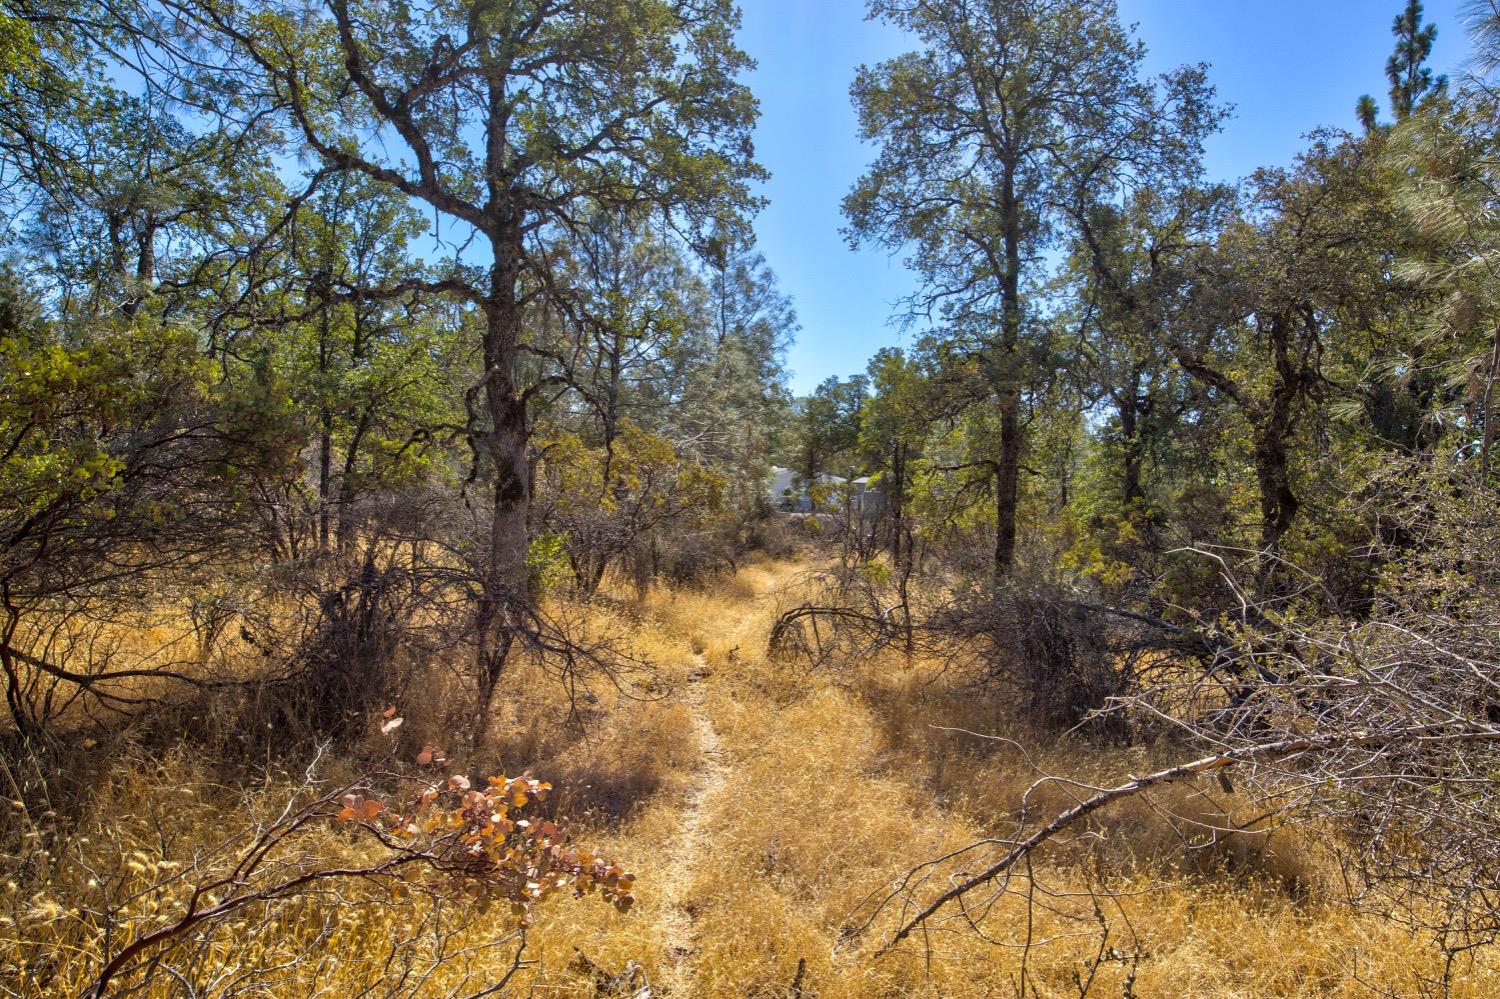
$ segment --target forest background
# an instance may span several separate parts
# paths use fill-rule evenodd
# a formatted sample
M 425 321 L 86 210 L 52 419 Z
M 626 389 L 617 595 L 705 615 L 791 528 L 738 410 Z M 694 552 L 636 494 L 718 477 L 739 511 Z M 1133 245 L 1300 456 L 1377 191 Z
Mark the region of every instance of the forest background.
M 759 109 L 728 0 L 245 3 L 0 0 L 0 207 L 7 219 L 0 283 L 0 675 L 6 695 L 0 991 L 29 995 L 942 995 L 1493 995 L 1497 972 L 1496 432 L 1500 302 L 1495 266 L 1500 8 L 1478 1 L 1461 12 L 1473 55 L 1448 77 L 1430 68 L 1437 32 L 1416 0 L 1394 12 L 1384 95 L 1351 98 L 1358 127 L 1313 131 L 1294 160 L 1224 183 L 1205 168 L 1206 145 L 1234 123 L 1203 63 L 1158 72 L 1111 0 L 870 0 L 866 12 L 897 50 L 854 70 L 850 105 L 869 159 L 839 205 L 847 243 L 901 260 L 909 271 L 891 316 L 903 341 L 795 398 L 785 358 L 799 323 L 754 237 L 767 176 L 752 147 Z

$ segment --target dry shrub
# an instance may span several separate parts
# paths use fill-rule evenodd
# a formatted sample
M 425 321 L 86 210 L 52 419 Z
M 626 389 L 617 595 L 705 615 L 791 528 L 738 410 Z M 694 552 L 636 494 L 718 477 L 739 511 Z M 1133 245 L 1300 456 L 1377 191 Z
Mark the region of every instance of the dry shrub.
M 751 519 L 745 526 L 742 537 L 743 548 L 767 559 L 781 561 L 790 561 L 806 549 L 806 538 L 794 531 L 786 519 L 778 516 L 759 516 Z
M 924 626 L 964 648 L 963 678 L 976 688 L 1007 697 L 1012 715 L 1045 732 L 1075 731 L 1097 739 L 1123 742 L 1126 734 L 1120 714 L 1097 714 L 1130 689 L 1130 651 L 1136 638 L 1078 600 L 1067 584 L 1042 577 L 1010 582 L 1000 586 L 959 590 L 931 612 Z
M 0 979 L 16 995 L 80 996 L 120 936 L 133 936 L 166 923 L 181 909 L 199 868 L 231 831 L 272 815 L 297 784 L 291 774 L 267 775 L 260 786 L 243 792 L 218 783 L 193 753 L 177 751 L 155 760 L 131 755 L 104 773 L 86 812 L 65 826 L 53 824 L 47 814 L 24 814 L 22 867 L 14 854 L 7 858 L 9 886 L 1 966 L 10 972 Z M 231 972 L 248 988 L 266 989 L 291 983 L 290 968 L 338 979 L 338 956 L 376 945 L 380 934 L 406 921 L 416 931 L 424 917 L 398 914 L 388 897 L 377 901 L 356 884 L 341 898 L 312 896 L 250 908 L 220 924 L 173 967 L 177 974 L 199 982 Z M 306 847 L 328 861 L 351 858 L 346 839 L 330 826 L 314 835 Z M 161 974 L 144 995 L 177 995 L 183 982 Z
M 83 996 L 110 955 L 128 942 L 178 921 L 199 885 L 213 885 L 243 863 L 252 839 L 287 818 L 289 802 L 326 793 L 357 772 L 334 760 L 316 787 L 302 774 L 269 771 L 252 787 L 225 786 L 187 749 L 160 757 L 132 754 L 104 770 L 86 811 L 64 823 L 52 812 L 13 811 L 20 827 L 8 839 L 0 867 L 7 888 L 0 906 L 0 996 Z M 522 938 L 510 906 L 485 902 L 474 881 L 335 876 L 303 889 L 259 899 L 203 922 L 145 965 L 146 978 L 124 974 L 108 994 L 170 999 L 186 994 L 203 997 L 368 994 L 396 997 L 479 995 L 513 971 L 515 991 L 524 992 L 563 968 L 514 964 Z M 373 868 L 390 858 L 392 852 L 356 824 L 338 824 L 327 813 L 284 839 L 269 840 L 265 864 L 272 883 L 308 871 Z M 560 896 L 553 905 L 575 909 L 562 930 L 544 907 L 546 932 L 562 940 L 597 931 L 612 919 L 600 905 L 572 904 Z M 199 897 L 200 911 L 241 890 L 226 883 Z
M 653 796 L 672 787 L 676 776 L 692 767 L 698 747 L 689 710 L 681 704 L 662 702 L 627 702 L 614 711 L 604 711 L 601 718 L 580 729 L 567 723 L 565 711 L 532 712 L 523 727 L 503 725 L 495 744 L 501 760 L 509 760 L 531 772 L 553 775 L 557 784 L 565 789 L 556 799 L 557 809 L 600 822 L 618 822 Z
M 999 692 L 977 690 L 933 663 L 908 663 L 888 655 L 864 672 L 859 691 L 877 718 L 890 753 L 887 767 L 919 776 L 933 799 L 989 829 L 1016 828 L 1026 803 L 1028 821 L 1034 826 L 1089 796 L 1088 788 L 1117 783 L 1123 774 L 1151 772 L 1182 758 L 1182 749 L 1165 742 L 1157 746 L 1107 747 L 1036 727 Z M 1101 855 L 1121 869 L 1259 882 L 1302 899 L 1334 876 L 1327 857 L 1314 850 L 1315 838 L 1277 827 L 1264 802 L 1257 804 L 1211 780 L 1192 786 L 1177 785 L 1112 805 L 1079 829 L 1071 846 L 1048 848 L 1071 857 Z M 1037 783 L 1050 774 L 1067 780 Z
M 676 775 L 691 768 L 698 748 L 690 711 L 674 695 L 685 681 L 694 660 L 681 643 L 629 605 L 595 601 L 586 623 L 591 632 L 620 636 L 624 652 L 636 661 L 650 664 L 650 674 L 634 676 L 630 685 L 620 684 L 603 675 L 579 677 L 572 688 L 563 688 L 536 662 L 521 662 L 507 678 L 492 723 L 492 767 L 546 774 L 565 790 L 556 800 L 556 807 L 576 816 L 591 816 L 602 822 L 617 822 L 654 795 L 671 788 Z
M 1155 808 L 1107 812 L 1086 838 L 1039 856 L 1032 872 L 1036 905 L 1013 891 L 976 919 L 987 939 L 961 920 L 940 921 L 915 945 L 878 959 L 871 952 L 893 925 L 879 921 L 862 937 L 850 933 L 894 878 L 945 850 L 1013 827 L 1020 797 L 1037 776 L 1017 747 L 935 729 L 935 725 L 1013 737 L 1040 768 L 1092 782 L 1113 782 L 1172 756 L 1172 746 L 1127 749 L 1044 737 L 1016 722 L 1014 706 L 949 679 L 941 662 L 908 661 L 894 652 L 808 673 L 763 656 L 778 602 L 801 570 L 782 563 L 754 563 L 717 591 L 653 592 L 638 604 L 601 602 L 595 609 L 660 664 L 661 699 L 642 701 L 597 686 L 582 703 L 583 736 L 557 689 L 514 677 L 534 698 L 506 700 L 495 725 L 503 761 L 558 780 L 563 772 L 593 786 L 568 807 L 595 809 L 577 835 L 642 874 L 638 905 L 626 918 L 582 906 L 546 911 L 532 931 L 527 956 L 539 961 L 518 978 L 513 995 L 594 996 L 588 977 L 573 968 L 577 950 L 612 973 L 635 961 L 656 994 L 707 999 L 789 999 L 802 961 L 801 999 L 1014 996 L 1024 973 L 1028 995 L 1077 998 L 1073 975 L 1098 971 L 1092 996 L 1122 996 L 1131 975 L 1135 995 L 1247 999 L 1352 999 L 1373 994 L 1361 981 L 1410 996 L 1442 961 L 1423 941 L 1310 894 L 1304 899 L 1277 886 L 1323 870 L 1301 835 L 1261 847 L 1234 838 L 1193 850 Z M 200 756 L 178 752 L 148 767 L 134 757 L 111 769 L 94 809 L 69 834 L 89 840 L 90 865 L 118 870 L 139 850 L 162 852 L 148 817 L 153 806 L 176 808 L 179 785 L 193 785 L 195 797 L 166 848 L 174 857 L 205 841 L 251 798 L 268 806 L 295 777 L 272 774 L 249 791 L 224 788 Z M 229 936 L 204 960 L 221 969 L 247 967 L 316 942 L 337 957 L 274 995 L 355 994 L 386 987 L 388 949 L 432 913 L 372 897 L 358 905 L 286 911 Z M 9 969 L 44 945 L 77 946 L 66 915 L 45 923 L 28 914 L 26 928 L 0 935 L 0 989 L 27 995 Z M 462 974 L 497 976 L 510 955 L 495 950 L 456 954 L 493 941 L 457 912 L 448 965 L 427 994 L 444 996 Z M 397 736 L 424 739 L 463 686 L 440 671 L 415 680 Z M 7 897 L 11 920 L 51 899 L 63 913 L 88 899 L 85 869 L 71 864 Z M 1239 797 L 1210 784 L 1211 808 L 1186 789 L 1156 799 L 1167 812 L 1216 823 L 1218 806 L 1241 819 Z M 1476 999 L 1500 993 L 1500 972 L 1484 950 L 1472 955 L 1451 994 Z M 700 769 L 692 715 L 701 709 L 717 729 L 723 769 Z M 1035 800 L 1041 813 L 1070 800 L 1059 788 L 1047 788 Z M 975 860 L 970 856 L 934 870 L 937 882 Z M 611 788 L 631 786 L 632 807 L 620 809 Z M 700 835 L 692 863 L 684 835 L 691 824 Z M 334 857 L 346 844 L 330 830 L 325 846 Z M 179 999 L 166 990 L 145 999 Z

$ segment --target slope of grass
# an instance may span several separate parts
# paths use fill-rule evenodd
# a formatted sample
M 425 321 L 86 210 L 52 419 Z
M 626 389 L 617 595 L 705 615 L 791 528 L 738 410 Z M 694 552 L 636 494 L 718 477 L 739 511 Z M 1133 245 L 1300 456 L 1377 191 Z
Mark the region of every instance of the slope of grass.
M 1093 996 L 1328 997 L 1417 994 L 1419 977 L 1439 972 L 1440 958 L 1425 941 L 1350 911 L 1335 900 L 1330 872 L 1311 841 L 1291 832 L 1227 839 L 1187 834 L 1144 803 L 1107 814 L 1080 836 L 1040 857 L 1029 880 L 966 922 L 948 917 L 887 957 L 871 954 L 894 926 L 895 908 L 875 913 L 870 900 L 913 865 L 1013 825 L 1021 794 L 1036 774 L 1015 747 L 933 727 L 1000 733 L 1024 741 L 1036 766 L 1101 782 L 1147 766 L 1152 755 L 1028 738 L 999 704 L 945 684 L 938 665 L 875 655 L 832 672 L 766 657 L 766 640 L 778 606 L 798 586 L 798 565 L 766 562 L 747 567 L 711 591 L 657 592 L 641 603 L 598 608 L 660 665 L 654 693 L 633 699 L 605 686 L 587 692 L 582 731 L 563 706 L 534 696 L 501 704 L 495 727 L 501 769 L 527 769 L 566 788 L 558 806 L 580 818 L 574 836 L 639 873 L 638 904 L 627 916 L 591 902 L 556 901 L 528 933 L 527 965 L 515 974 L 509 995 L 596 996 L 594 968 L 620 973 L 633 963 L 658 994 L 710 997 L 1076 996 L 1092 975 Z M 9 812 L 6 896 L 0 917 L 0 996 L 77 995 L 107 946 L 171 918 L 183 903 L 184 881 L 161 883 L 163 872 L 192 868 L 227 831 L 280 806 L 302 777 L 291 761 L 252 787 L 226 786 L 208 762 L 187 749 L 156 759 L 117 746 L 98 766 L 91 806 L 66 827 L 33 810 Z M 196 996 L 465 995 L 498 982 L 515 952 L 508 915 L 354 883 L 329 893 L 247 910 L 179 960 Z M 332 827 L 310 834 L 289 864 L 351 859 L 359 844 Z M 1489 953 L 1477 953 L 1464 965 L 1454 996 L 1500 995 L 1500 971 Z M 1157 804 L 1215 825 L 1236 803 L 1180 793 Z M 446 724 L 430 690 L 407 711 L 410 740 Z M 186 996 L 184 984 L 163 973 L 139 997 Z M 125 905 L 106 940 L 99 915 L 107 899 Z M 1055 790 L 1038 800 L 1044 812 L 1068 800 Z M 357 768 L 352 759 L 326 763 L 330 776 Z M 934 872 L 938 881 L 967 862 L 962 858 Z

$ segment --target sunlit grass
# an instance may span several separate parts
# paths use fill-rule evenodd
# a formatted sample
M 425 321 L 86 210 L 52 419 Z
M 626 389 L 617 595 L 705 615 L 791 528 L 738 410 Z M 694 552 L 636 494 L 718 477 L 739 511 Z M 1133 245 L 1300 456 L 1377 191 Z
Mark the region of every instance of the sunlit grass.
M 598 904 L 556 899 L 528 935 L 527 966 L 513 978 L 512 995 L 583 996 L 596 994 L 576 955 L 614 972 L 635 961 L 647 982 L 679 982 L 679 994 L 708 997 L 790 997 L 801 963 L 803 997 L 1012 996 L 1021 988 L 1038 997 L 1077 996 L 1101 950 L 1101 925 L 1110 929 L 1090 994 L 1180 997 L 1368 997 L 1366 982 L 1407 995 L 1442 962 L 1428 942 L 1341 906 L 1313 843 L 1289 831 L 1191 850 L 1156 809 L 1135 806 L 1103 815 L 1088 838 L 1045 853 L 1033 871 L 1041 893 L 1029 911 L 1022 890 L 1000 899 L 978 922 L 989 941 L 951 918 L 885 958 L 872 953 L 895 923 L 889 911 L 857 935 L 882 887 L 914 865 L 1007 826 L 1036 773 L 1013 747 L 933 729 L 934 725 L 1008 734 L 1026 743 L 1035 765 L 1090 780 L 1117 778 L 1149 763 L 1152 750 L 1115 750 L 1030 737 L 997 705 L 933 679 L 938 665 L 877 656 L 830 674 L 764 655 L 779 589 L 796 584 L 796 564 L 753 564 L 711 591 L 664 592 L 599 606 L 597 627 L 622 627 L 659 668 L 654 687 L 642 697 L 599 684 L 589 690 L 582 728 L 560 701 L 538 695 L 504 700 L 495 720 L 497 763 L 550 779 L 563 789 L 558 806 L 578 816 L 574 837 L 637 871 L 639 904 L 626 916 Z M 6 807 L 5 899 L 0 909 L 0 996 L 76 996 L 88 985 L 106 950 L 180 912 L 189 879 L 170 875 L 222 862 L 204 857 L 228 832 L 280 806 L 299 787 L 301 760 L 247 788 L 225 786 L 208 761 L 186 749 L 154 760 L 138 750 L 101 762 L 84 812 L 65 820 Z M 355 882 L 326 894 L 245 911 L 175 960 L 201 996 L 462 995 L 497 981 L 511 963 L 508 917 Z M 358 842 L 333 826 L 308 834 L 293 863 L 357 861 Z M 722 787 L 703 797 L 694 711 L 705 711 L 722 748 Z M 1500 973 L 1488 952 L 1477 952 L 1455 982 L 1454 996 L 1500 995 Z M 413 740 L 439 733 L 447 715 L 414 691 L 407 712 Z M 680 831 L 692 806 L 706 841 L 687 865 Z M 179 999 L 182 984 L 162 973 L 135 996 Z M 1183 794 L 1162 805 L 1214 822 L 1211 808 Z M 353 760 L 325 763 L 329 779 L 355 773 Z M 685 696 L 697 670 L 702 697 L 695 706 Z M 1038 803 L 1044 812 L 1066 800 L 1049 791 Z M 546 689 L 520 676 L 517 689 Z

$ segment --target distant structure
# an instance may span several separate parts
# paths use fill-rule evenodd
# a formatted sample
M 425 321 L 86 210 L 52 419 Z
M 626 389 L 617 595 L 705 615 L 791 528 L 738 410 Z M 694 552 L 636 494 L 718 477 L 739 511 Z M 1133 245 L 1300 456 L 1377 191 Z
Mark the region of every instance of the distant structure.
M 849 481 L 849 494 L 851 510 L 858 518 L 869 519 L 876 517 L 883 508 L 884 496 L 874 485 L 870 476 L 865 476 Z
M 841 509 L 846 495 L 852 512 L 863 518 L 874 517 L 881 509 L 883 498 L 867 476 L 851 480 L 835 475 L 819 473 L 811 485 L 829 487 L 824 508 Z M 807 514 L 814 512 L 812 496 L 808 484 L 802 475 L 792 469 L 776 466 L 771 469 L 766 488 L 766 500 L 772 508 L 783 512 Z
M 792 512 L 797 505 L 799 497 L 805 499 L 805 492 L 799 487 L 797 474 L 793 470 L 778 466 L 773 466 L 766 487 L 766 500 L 773 509 Z
M 801 474 L 789 468 L 774 466 L 771 471 L 767 488 L 767 500 L 774 509 L 792 513 L 813 513 L 813 503 L 808 484 Z M 813 481 L 814 485 L 839 486 L 845 484 L 846 480 L 837 476 L 820 474 Z

